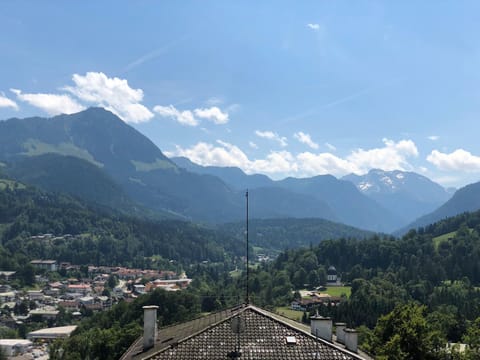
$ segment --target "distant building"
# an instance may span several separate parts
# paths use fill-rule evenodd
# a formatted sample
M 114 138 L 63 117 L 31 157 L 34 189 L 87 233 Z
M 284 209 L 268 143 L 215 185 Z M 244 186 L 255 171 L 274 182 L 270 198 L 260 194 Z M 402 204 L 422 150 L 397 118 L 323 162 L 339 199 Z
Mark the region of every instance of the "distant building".
M 16 292 L 14 291 L 9 291 L 1 293 L 0 294 L 0 304 L 3 303 L 15 301 L 16 296 Z
M 5 280 L 8 282 L 15 274 L 17 272 L 13 271 L 0 271 L 0 280 L 4 279 Z
M 135 293 L 140 294 L 144 294 L 146 293 L 145 286 L 146 285 L 140 284 L 136 284 L 135 286 L 134 284 L 134 289 Z
M 44 295 L 42 291 L 43 290 L 29 290 L 28 292 L 27 290 L 27 295 L 29 299 L 29 300 L 36 301 L 40 301 L 44 299 Z
M 52 307 L 44 307 L 46 308 L 34 309 L 29 311 L 29 315 L 32 316 L 39 316 L 43 319 L 45 320 L 54 319 L 58 316 L 59 312 L 59 311 Z
M 85 295 L 91 292 L 92 290 L 91 286 L 88 284 L 83 284 L 85 283 L 81 284 L 69 284 L 67 287 L 67 291 L 79 293 Z
M 334 266 L 330 266 L 327 271 L 327 284 L 337 284 L 338 280 L 339 280 L 336 268 Z
M 58 269 L 58 265 L 56 260 L 33 260 L 30 262 L 35 268 L 42 269 L 49 271 L 55 271 Z
M 27 336 L 28 339 L 37 340 L 52 340 L 60 338 L 65 338 L 70 336 L 71 334 L 77 327 L 76 324 L 72 326 L 66 326 L 42 329 L 28 333 Z
M 0 339 L 0 347 L 4 352 L 6 356 L 11 357 L 15 356 L 22 355 L 27 352 L 31 348 L 33 344 L 30 340 L 20 339 Z

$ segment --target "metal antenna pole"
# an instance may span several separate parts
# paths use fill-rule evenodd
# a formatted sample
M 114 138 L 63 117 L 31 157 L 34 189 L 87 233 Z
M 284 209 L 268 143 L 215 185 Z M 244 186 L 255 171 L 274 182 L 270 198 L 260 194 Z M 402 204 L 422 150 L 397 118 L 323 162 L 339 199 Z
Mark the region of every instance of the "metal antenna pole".
M 247 188 L 246 195 L 246 272 L 247 276 L 246 291 L 246 303 L 248 306 L 249 302 L 249 220 L 249 209 L 248 194 L 248 190 Z

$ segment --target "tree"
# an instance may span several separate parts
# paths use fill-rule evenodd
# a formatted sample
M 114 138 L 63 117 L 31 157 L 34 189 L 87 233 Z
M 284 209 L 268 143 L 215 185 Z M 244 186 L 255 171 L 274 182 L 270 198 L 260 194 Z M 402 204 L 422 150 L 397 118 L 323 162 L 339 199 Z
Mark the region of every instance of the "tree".
M 427 307 L 413 303 L 409 303 L 405 305 L 399 305 L 390 313 L 380 318 L 374 330 L 374 346 L 371 347 L 380 358 L 385 357 L 389 359 L 410 359 L 423 360 L 436 359 L 447 341 L 441 337 L 440 332 L 430 329 L 425 317 Z
M 467 351 L 467 359 L 475 359 L 479 358 L 480 354 L 480 316 L 469 326 L 463 338 L 464 342 L 469 345 L 469 349 Z

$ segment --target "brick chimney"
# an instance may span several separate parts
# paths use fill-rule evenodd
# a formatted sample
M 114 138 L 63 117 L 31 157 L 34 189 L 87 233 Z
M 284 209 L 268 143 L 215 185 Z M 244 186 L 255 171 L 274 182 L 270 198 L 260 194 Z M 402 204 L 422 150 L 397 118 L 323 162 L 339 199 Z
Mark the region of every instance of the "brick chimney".
M 328 341 L 332 341 L 332 319 L 328 317 L 324 317 L 317 315 L 310 317 L 311 325 L 311 333 L 316 336 Z
M 157 312 L 158 306 L 153 305 L 151 306 L 143 306 L 144 312 L 144 323 L 143 346 L 143 351 L 147 350 L 153 347 L 155 343 L 157 336 Z
M 344 331 L 346 327 L 346 323 L 335 323 L 336 329 L 336 338 L 338 343 L 344 344 L 345 342 L 345 333 Z
M 346 328 L 345 330 L 344 328 L 345 340 L 345 345 L 346 349 L 356 353 L 358 349 L 358 331 L 353 329 Z

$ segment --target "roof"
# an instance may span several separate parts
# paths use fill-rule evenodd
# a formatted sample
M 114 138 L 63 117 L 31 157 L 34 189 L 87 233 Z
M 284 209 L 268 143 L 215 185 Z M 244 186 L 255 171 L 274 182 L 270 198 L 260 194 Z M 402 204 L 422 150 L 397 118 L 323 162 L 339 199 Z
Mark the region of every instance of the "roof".
M 75 325 L 70 325 L 72 326 L 67 326 L 48 328 L 42 329 L 28 333 L 27 337 L 30 338 L 38 338 L 51 339 L 61 337 L 67 337 L 78 327 Z
M 330 275 L 336 275 L 337 273 L 337 271 L 335 267 L 334 266 L 330 266 L 327 271 L 327 274 Z
M 20 339 L 0 339 L 0 346 L 23 346 L 27 345 L 26 346 L 32 345 L 32 342 L 30 340 Z
M 15 274 L 17 272 L 13 271 L 0 271 L 0 276 L 11 276 Z
M 235 350 L 238 338 L 232 329 L 232 319 L 241 318 L 242 330 L 239 337 L 241 354 L 241 359 L 273 359 L 277 360 L 286 359 L 320 359 L 345 360 L 364 359 L 358 355 L 350 352 L 344 348 L 333 343 L 317 338 L 310 334 L 309 327 L 283 318 L 254 306 L 249 305 L 227 310 L 177 325 L 164 328 L 159 330 L 157 341 L 154 347 L 146 352 L 142 352 L 143 338 L 138 339 L 123 356 L 122 360 L 131 359 L 135 360 L 142 359 L 159 360 L 164 359 L 206 359 L 210 360 L 221 359 L 228 359 L 228 354 Z
M 56 264 L 56 260 L 33 260 L 29 263 L 34 264 Z

